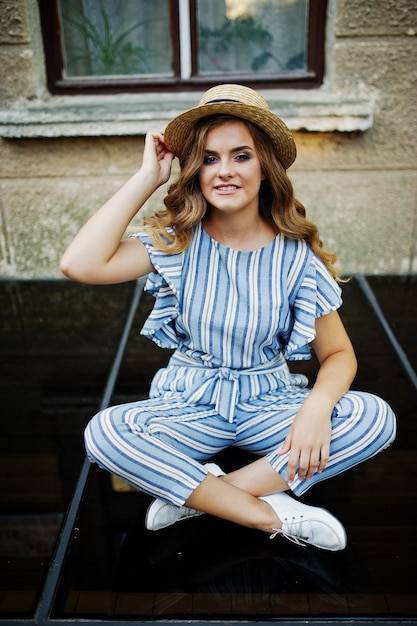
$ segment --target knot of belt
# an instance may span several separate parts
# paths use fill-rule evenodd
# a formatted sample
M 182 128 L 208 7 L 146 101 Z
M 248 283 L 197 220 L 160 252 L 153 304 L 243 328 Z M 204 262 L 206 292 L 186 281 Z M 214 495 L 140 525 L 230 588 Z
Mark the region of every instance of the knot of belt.
M 208 369 L 208 375 L 203 382 L 192 386 L 184 392 L 184 399 L 191 403 L 195 403 L 201 400 L 207 394 L 211 397 L 211 401 L 215 406 L 216 412 L 229 422 L 233 422 L 234 410 L 238 400 L 239 394 L 239 382 L 240 374 L 239 370 L 235 370 L 227 367 Z
M 206 367 L 183 354 L 177 356 L 181 361 L 181 365 L 187 365 L 205 370 L 205 376 L 203 381 L 200 380 L 186 389 L 183 395 L 184 399 L 192 404 L 197 403 L 208 397 L 210 398 L 209 404 L 214 404 L 216 412 L 229 422 L 233 422 L 235 406 L 239 400 L 240 392 L 240 377 L 257 375 L 264 373 L 276 372 L 281 367 L 285 366 L 285 360 L 281 354 L 274 360 L 252 368 L 239 370 L 226 367 Z

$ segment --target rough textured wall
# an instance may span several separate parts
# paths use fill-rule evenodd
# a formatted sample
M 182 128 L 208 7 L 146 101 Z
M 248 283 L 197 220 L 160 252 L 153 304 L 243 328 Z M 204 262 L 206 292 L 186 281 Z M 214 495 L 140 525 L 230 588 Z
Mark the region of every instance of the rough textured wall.
M 299 153 L 293 176 L 299 197 L 306 205 L 311 216 L 319 225 L 326 245 L 337 252 L 342 266 L 347 272 L 390 273 L 417 271 L 416 227 L 417 213 L 417 170 L 416 166 L 417 118 L 415 113 L 417 92 L 416 52 L 417 18 L 417 2 L 387 0 L 379 1 L 341 0 L 336 3 L 335 35 L 333 48 L 329 51 L 334 63 L 330 78 L 336 90 L 348 93 L 361 91 L 375 102 L 374 122 L 371 129 L 363 133 L 305 134 L 296 136 Z
M 344 133 L 323 133 L 297 132 L 298 159 L 290 171 L 299 199 L 305 204 L 309 217 L 318 223 L 326 248 L 336 251 L 345 272 L 386 273 L 417 272 L 417 173 L 416 162 L 417 126 L 415 113 L 416 85 L 417 3 L 413 0 L 382 1 L 330 0 L 326 80 L 322 90 L 349 97 L 353 94 L 372 99 L 375 108 L 372 128 L 364 132 Z M 32 277 L 59 277 L 58 260 L 65 246 L 87 216 L 127 179 L 140 164 L 143 137 L 70 138 L 0 139 L 0 272 L 1 276 Z M 23 100 L 39 99 L 45 92 L 40 32 L 33 0 L 0 1 L 0 109 L 14 108 Z M 147 206 L 148 212 L 162 204 L 162 188 Z

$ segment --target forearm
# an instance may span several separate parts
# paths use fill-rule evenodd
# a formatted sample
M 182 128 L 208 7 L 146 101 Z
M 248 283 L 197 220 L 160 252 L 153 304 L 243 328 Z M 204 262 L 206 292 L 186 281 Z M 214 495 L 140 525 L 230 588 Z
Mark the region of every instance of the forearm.
M 157 180 L 144 171 L 139 170 L 127 181 L 125 185 L 112 196 L 83 226 L 70 244 L 62 257 L 60 266 L 63 273 L 75 279 L 82 279 L 87 272 L 95 273 L 108 263 L 118 249 L 122 238 L 129 224 L 146 201 L 158 187 Z
M 335 405 L 339 400 L 349 389 L 355 376 L 357 369 L 357 364 L 353 349 L 347 348 L 327 357 L 321 364 L 315 383 L 312 388 L 307 400 L 310 409 L 324 411 L 330 415 Z

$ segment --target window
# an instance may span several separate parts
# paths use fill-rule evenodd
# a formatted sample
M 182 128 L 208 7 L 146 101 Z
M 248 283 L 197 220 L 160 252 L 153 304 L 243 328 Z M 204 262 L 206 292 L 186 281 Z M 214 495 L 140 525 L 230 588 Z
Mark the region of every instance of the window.
M 53 93 L 111 93 L 201 89 L 215 82 L 242 82 L 255 86 L 313 87 L 321 84 L 323 73 L 326 0 L 197 0 L 39 0 L 48 76 L 49 89 Z

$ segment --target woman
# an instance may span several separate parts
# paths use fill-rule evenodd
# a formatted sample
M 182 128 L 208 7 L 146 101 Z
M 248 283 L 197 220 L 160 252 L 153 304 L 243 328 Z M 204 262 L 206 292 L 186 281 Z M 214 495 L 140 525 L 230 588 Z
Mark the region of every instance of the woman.
M 155 498 L 146 515 L 146 527 L 154 531 L 194 515 L 206 513 L 305 545 L 310 544 L 326 550 L 342 550 L 347 543 L 343 525 L 326 510 L 305 504 L 297 498 L 313 485 L 345 470 L 389 447 L 395 436 L 395 418 L 388 404 L 371 394 L 348 391 L 356 372 L 355 354 L 337 311 L 341 301 L 334 255 L 324 252 L 316 227 L 306 219 L 304 207 L 296 200 L 286 170 L 295 159 L 296 149 L 291 133 L 258 93 L 241 85 L 219 85 L 205 93 L 198 106 L 173 119 L 164 133 L 147 133 L 141 169 L 83 226 L 61 259 L 62 273 L 77 281 L 89 283 L 118 283 L 149 274 L 147 288 L 156 298 L 154 310 L 141 331 L 162 346 L 176 349 L 167 366 L 155 375 L 149 399 L 103 410 L 88 423 L 85 438 L 89 458 Z M 173 156 L 180 158 L 181 172 L 165 199 L 166 210 L 146 219 L 144 228 L 133 237 L 123 238 L 127 226 L 153 192 L 170 178 Z M 256 454 L 254 462 L 226 475 L 207 459 L 231 445 Z M 304 375 L 290 374 L 286 360 L 309 358 L 312 345 L 321 366 L 311 390 Z

